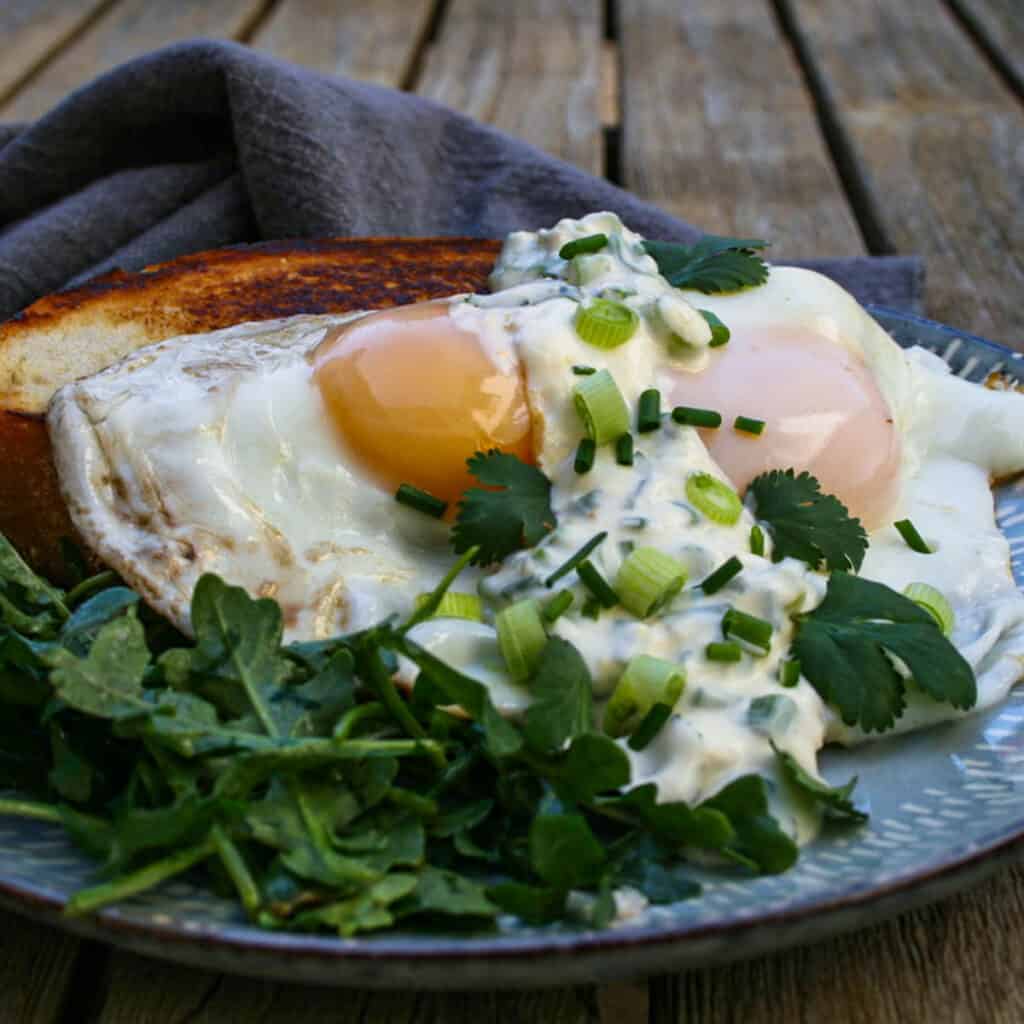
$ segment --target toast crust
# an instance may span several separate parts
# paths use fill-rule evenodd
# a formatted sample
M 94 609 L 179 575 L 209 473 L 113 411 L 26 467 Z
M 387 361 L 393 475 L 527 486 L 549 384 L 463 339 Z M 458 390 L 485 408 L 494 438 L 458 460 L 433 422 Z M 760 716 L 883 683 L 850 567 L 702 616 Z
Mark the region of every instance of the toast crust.
M 59 581 L 64 572 L 60 538 L 76 539 L 60 493 L 44 417 L 51 396 L 62 385 L 102 369 L 138 348 L 182 334 L 204 333 L 235 324 L 312 313 L 340 313 L 400 305 L 483 288 L 501 244 L 497 241 L 460 238 L 371 238 L 270 242 L 193 254 L 134 273 L 116 271 L 76 288 L 46 296 L 0 326 L 0 529 L 36 569 Z

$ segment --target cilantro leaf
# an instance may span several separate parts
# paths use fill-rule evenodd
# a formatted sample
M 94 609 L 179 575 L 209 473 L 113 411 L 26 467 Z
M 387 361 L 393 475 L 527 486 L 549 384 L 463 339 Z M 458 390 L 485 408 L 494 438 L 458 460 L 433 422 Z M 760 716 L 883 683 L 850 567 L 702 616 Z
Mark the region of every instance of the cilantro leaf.
M 932 698 L 966 710 L 977 702 L 977 690 L 973 670 L 943 633 L 930 612 L 882 584 L 839 572 L 831 573 L 824 601 L 814 611 L 798 617 L 793 653 L 800 661 L 802 672 L 824 700 L 837 708 L 845 725 L 859 726 L 866 732 L 886 730 L 905 710 L 905 680 L 890 659 L 900 658 L 919 687 Z
M 532 546 L 555 527 L 556 519 L 550 503 L 551 482 L 539 469 L 523 462 L 513 455 L 493 449 L 485 453 L 477 452 L 467 462 L 470 473 L 483 485 L 501 490 L 468 489 L 459 503 L 453 537 L 455 551 L 462 554 L 476 545 L 480 548 L 474 560 L 477 564 L 489 564 L 501 560 L 524 545 Z
M 771 471 L 760 475 L 751 482 L 749 489 L 756 502 L 755 516 L 766 524 L 773 538 L 773 561 L 779 561 L 785 557 L 794 557 L 817 569 L 823 564 L 830 570 L 859 570 L 868 546 L 867 536 L 859 520 L 851 516 L 843 504 L 834 496 L 821 492 L 819 483 L 808 471 L 796 475 L 793 469 Z
M 868 815 L 856 807 L 850 797 L 857 783 L 857 777 L 853 777 L 843 786 L 833 787 L 807 772 L 791 754 L 772 745 L 778 760 L 782 777 L 801 793 L 815 802 L 821 805 L 824 815 L 828 819 L 853 823 L 861 823 L 868 820 Z
M 526 712 L 524 733 L 528 744 L 536 750 L 543 752 L 558 750 L 568 741 L 580 736 L 592 728 L 592 694 L 590 673 L 582 657 L 573 645 L 560 637 L 550 637 L 543 649 L 539 663 L 529 685 L 533 698 Z
M 706 235 L 692 246 L 658 241 L 645 241 L 644 246 L 647 253 L 654 258 L 660 272 L 673 287 L 694 289 L 707 294 L 731 291 L 764 284 L 768 276 L 768 267 L 755 251 L 766 247 L 769 243 L 759 239 L 743 239 Z

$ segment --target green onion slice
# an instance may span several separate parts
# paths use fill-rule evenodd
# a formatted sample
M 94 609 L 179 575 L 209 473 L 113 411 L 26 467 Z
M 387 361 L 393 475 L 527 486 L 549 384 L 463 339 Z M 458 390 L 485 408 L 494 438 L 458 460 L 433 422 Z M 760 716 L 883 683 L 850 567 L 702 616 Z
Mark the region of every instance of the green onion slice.
M 672 410 L 672 417 L 675 422 L 683 425 L 708 428 L 717 428 L 721 426 L 722 420 L 721 414 L 716 411 L 692 407 L 678 406 Z
M 739 497 L 731 487 L 707 473 L 699 472 L 690 476 L 686 482 L 686 494 L 689 501 L 709 519 L 723 525 L 733 525 L 739 520 L 742 510 L 742 504 Z
M 588 306 L 582 307 L 577 311 L 574 321 L 575 331 L 583 341 L 597 348 L 608 350 L 616 348 L 630 339 L 636 331 L 639 324 L 639 316 L 635 311 L 621 303 L 606 299 L 596 299 Z
M 564 260 L 569 260 L 579 255 L 596 253 L 608 245 L 608 236 L 602 233 L 598 233 L 569 241 L 562 246 L 559 251 L 559 257 Z
M 582 546 L 568 559 L 548 576 L 544 582 L 546 587 L 551 587 L 559 580 L 578 567 L 607 537 L 607 531 L 601 531 L 589 540 Z
M 712 573 L 699 585 L 707 596 L 716 593 L 729 583 L 735 576 L 741 572 L 743 567 L 742 563 L 737 557 L 733 556 Z
M 739 644 L 729 641 L 724 642 L 713 642 L 706 645 L 705 650 L 705 655 L 708 660 L 719 662 L 738 662 L 742 656 L 742 649 Z
M 640 751 L 646 748 L 654 739 L 671 716 L 672 708 L 667 704 L 658 702 L 654 704 L 629 738 L 628 745 L 633 751 Z
M 545 621 L 551 623 L 555 621 L 571 607 L 574 601 L 574 596 L 572 592 L 568 590 L 562 590 L 545 603 L 542 610 L 542 615 Z
M 611 608 L 619 603 L 619 598 L 617 593 L 607 582 L 596 567 L 588 559 L 577 566 L 576 570 L 579 579 L 590 592 L 596 601 L 604 608 Z
M 796 687 L 801 674 L 801 664 L 798 659 L 790 658 L 782 662 L 779 672 L 779 681 L 782 686 L 788 688 Z
M 536 601 L 528 599 L 516 603 L 498 612 L 495 621 L 499 644 L 509 675 L 517 682 L 522 682 L 529 678 L 538 664 L 542 652 L 547 641 L 547 637 Z
M 939 625 L 944 635 L 949 636 L 952 632 L 955 622 L 955 615 L 951 605 L 943 593 L 937 589 L 925 583 L 915 582 L 910 584 L 904 589 L 903 594 L 930 613 Z
M 734 429 L 738 431 L 757 436 L 762 434 L 766 425 L 765 421 L 759 419 L 743 416 L 737 416 L 734 422 Z
M 647 433 L 658 429 L 661 424 L 660 392 L 654 388 L 650 388 L 641 393 L 638 404 L 637 429 L 639 433 Z
M 479 622 L 483 621 L 483 606 L 480 597 L 475 594 L 446 591 L 430 618 L 453 618 Z M 417 596 L 415 600 L 415 606 L 418 611 L 433 595 L 429 593 L 424 593 Z
M 591 470 L 595 461 L 596 451 L 596 442 L 591 438 L 587 437 L 580 440 L 577 449 L 574 461 L 574 470 L 576 474 L 581 475 L 585 474 Z
M 588 436 L 598 445 L 614 441 L 630 430 L 630 420 L 628 407 L 612 376 L 606 368 L 594 374 L 581 378 L 574 388 L 574 402 Z
M 628 432 L 621 435 L 616 442 L 616 460 L 618 464 L 625 466 L 632 466 L 634 463 L 634 444 L 632 435 Z
M 731 607 L 725 614 L 722 621 L 722 629 L 725 636 L 744 641 L 750 645 L 766 653 L 770 650 L 773 628 L 770 622 Z
M 603 726 L 605 732 L 613 736 L 621 736 L 634 732 L 655 704 L 664 704 L 672 709 L 682 695 L 685 685 L 685 674 L 678 665 L 649 655 L 639 655 L 631 659 L 617 683 L 604 713 Z
M 596 368 L 585 364 L 576 364 L 572 366 L 573 375 L 586 376 L 594 374 L 596 372 Z
M 765 548 L 765 541 L 763 529 L 757 523 L 751 528 L 750 537 L 750 549 L 752 554 L 759 556 L 764 556 Z
M 615 589 L 623 606 L 639 618 L 644 618 L 659 610 L 680 592 L 687 578 L 686 568 L 680 561 L 651 546 L 640 546 L 633 549 L 621 564 L 616 578 Z
M 905 519 L 894 523 L 894 526 L 903 538 L 906 543 L 913 551 L 923 554 L 932 554 L 932 549 L 922 537 L 909 519 Z
M 702 309 L 697 309 L 711 328 L 712 336 L 709 347 L 713 348 L 720 347 L 728 343 L 732 334 L 729 329 L 715 314 L 710 311 Z
M 447 509 L 447 502 L 426 491 L 403 482 L 398 488 L 395 495 L 395 499 L 398 503 L 436 518 L 441 518 Z

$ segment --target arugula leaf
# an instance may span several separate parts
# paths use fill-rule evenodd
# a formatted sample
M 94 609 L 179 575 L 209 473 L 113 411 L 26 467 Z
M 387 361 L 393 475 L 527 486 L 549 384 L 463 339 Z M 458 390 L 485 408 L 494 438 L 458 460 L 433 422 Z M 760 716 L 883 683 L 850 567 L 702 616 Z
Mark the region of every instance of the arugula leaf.
M 551 887 L 564 890 L 592 885 L 599 879 L 607 858 L 604 848 L 594 835 L 584 817 L 577 813 L 540 814 L 535 817 L 529 831 L 529 850 L 531 866 L 538 876 Z
M 485 453 L 477 452 L 467 462 L 468 470 L 482 484 L 493 489 L 469 488 L 458 505 L 458 512 L 452 534 L 456 553 L 463 553 L 478 545 L 479 550 L 474 559 L 477 564 L 488 564 L 500 561 L 524 545 L 532 546 L 556 526 L 556 518 L 550 503 L 551 482 L 539 469 L 523 462 L 513 455 L 493 449 Z
M 152 706 L 142 698 L 142 682 L 150 657 L 143 630 L 133 609 L 122 617 L 112 620 L 101 628 L 88 654 L 80 658 L 62 647 L 44 656 L 52 667 L 51 682 L 57 695 L 67 704 L 87 714 L 104 718 L 116 718 L 126 715 L 150 712 Z
M 0 591 L 6 599 L 5 608 L 7 604 L 16 610 L 36 612 L 40 610 L 58 620 L 64 620 L 69 616 L 62 591 L 48 582 L 33 571 L 21 557 L 7 538 L 0 534 Z
M 756 775 L 747 775 L 734 780 L 713 797 L 701 804 L 702 808 L 719 811 L 727 818 L 735 832 L 735 838 L 723 847 L 723 852 L 738 862 L 761 872 L 773 874 L 785 871 L 795 863 L 799 852 L 796 843 L 782 831 L 777 822 L 769 813 L 765 779 Z
M 103 590 L 78 606 L 62 626 L 59 636 L 60 642 L 75 655 L 84 656 L 100 628 L 108 622 L 137 606 L 140 600 L 137 594 L 125 587 L 115 586 Z
M 796 475 L 793 469 L 771 471 L 760 475 L 751 482 L 749 489 L 755 500 L 755 516 L 768 527 L 773 539 L 773 562 L 786 557 L 794 557 L 817 569 L 823 564 L 830 570 L 859 570 L 867 550 L 868 538 L 859 520 L 850 516 L 844 505 L 834 496 L 821 492 L 819 483 L 808 471 Z
M 824 700 L 837 708 L 845 725 L 859 726 L 866 732 L 886 730 L 905 710 L 906 682 L 890 658 L 900 658 L 919 687 L 932 698 L 961 709 L 971 708 L 977 701 L 977 686 L 972 668 L 942 632 L 933 616 L 925 609 L 882 584 L 839 572 L 831 573 L 824 601 L 812 612 L 796 617 L 797 628 L 792 650 L 804 674 Z
M 850 797 L 857 784 L 857 777 L 853 777 L 844 786 L 834 787 L 807 772 L 791 754 L 778 748 L 772 744 L 779 763 L 782 777 L 806 797 L 821 805 L 824 816 L 828 819 L 856 823 L 862 823 L 868 820 L 868 815 L 856 807 Z
M 693 245 L 655 241 L 644 241 L 645 251 L 654 258 L 660 272 L 673 287 L 694 289 L 707 294 L 731 291 L 764 284 L 768 276 L 768 267 L 754 251 L 768 247 L 765 240 L 731 238 L 722 236 L 706 235 Z
M 53 762 L 53 766 L 49 774 L 49 781 L 55 791 L 65 799 L 75 803 L 83 803 L 89 800 L 92 791 L 93 771 L 91 764 L 79 756 L 69 743 L 64 728 L 52 721 L 50 727 L 50 740 Z
M 415 890 L 419 881 L 415 874 L 392 874 L 373 883 L 351 898 L 299 913 L 293 920 L 294 927 L 305 929 L 327 927 L 337 931 L 342 937 L 350 937 L 362 931 L 370 931 L 389 927 L 396 922 L 391 910 L 392 906 Z
M 573 645 L 559 637 L 550 637 L 542 651 L 539 663 L 530 683 L 532 701 L 526 711 L 524 733 L 527 743 L 535 750 L 545 752 L 561 749 L 565 743 L 592 729 L 592 693 L 590 673 L 582 657 Z

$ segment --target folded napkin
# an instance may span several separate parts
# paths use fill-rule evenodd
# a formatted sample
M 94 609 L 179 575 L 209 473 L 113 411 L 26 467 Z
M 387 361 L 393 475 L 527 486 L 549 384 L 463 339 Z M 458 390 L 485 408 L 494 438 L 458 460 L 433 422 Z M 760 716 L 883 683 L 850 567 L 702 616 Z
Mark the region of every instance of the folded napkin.
M 0 126 L 0 320 L 42 295 L 114 268 L 133 269 L 202 249 L 264 239 L 381 235 L 465 235 L 497 238 L 516 228 L 535 228 L 601 208 L 616 211 L 629 226 L 651 238 L 690 242 L 702 233 L 605 181 L 589 175 L 522 142 L 422 98 L 342 78 L 325 77 L 273 59 L 236 44 L 201 40 L 171 46 L 123 65 L 77 91 L 34 124 Z M 916 258 L 898 258 L 808 261 L 843 284 L 862 300 L 908 310 L 919 306 L 923 274 Z

